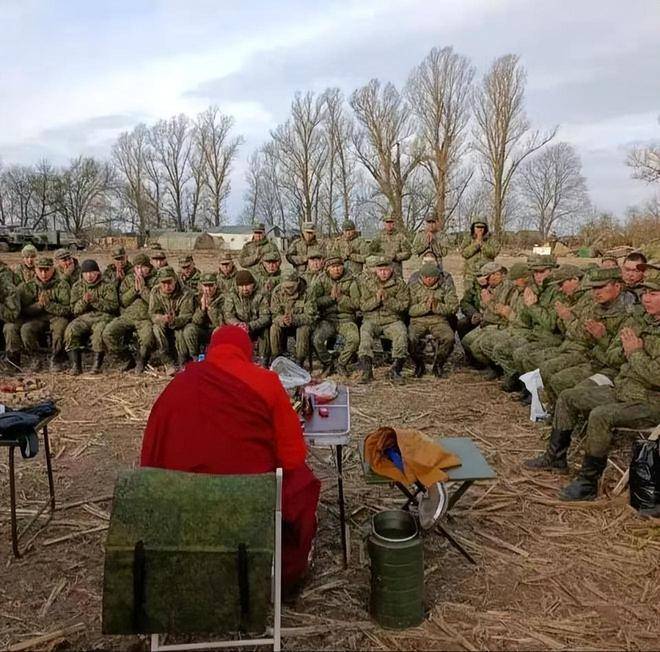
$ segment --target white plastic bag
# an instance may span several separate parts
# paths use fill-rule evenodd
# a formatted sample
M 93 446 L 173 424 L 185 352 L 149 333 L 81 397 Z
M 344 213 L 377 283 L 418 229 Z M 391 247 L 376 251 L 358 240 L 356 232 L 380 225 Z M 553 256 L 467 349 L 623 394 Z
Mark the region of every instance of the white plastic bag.
M 321 384 L 307 386 L 304 392 L 308 395 L 312 395 L 317 399 L 321 401 L 330 401 L 337 397 L 338 393 L 338 387 L 336 381 L 329 379 L 325 379 Z
M 270 369 L 278 374 L 284 388 L 288 390 L 307 385 L 311 382 L 311 377 L 308 372 L 287 358 L 279 355 L 271 364 Z
M 530 408 L 530 420 L 534 422 L 540 421 L 550 416 L 545 410 L 539 396 L 539 389 L 543 389 L 543 383 L 539 369 L 536 369 L 520 376 L 520 380 L 531 394 L 532 400 Z

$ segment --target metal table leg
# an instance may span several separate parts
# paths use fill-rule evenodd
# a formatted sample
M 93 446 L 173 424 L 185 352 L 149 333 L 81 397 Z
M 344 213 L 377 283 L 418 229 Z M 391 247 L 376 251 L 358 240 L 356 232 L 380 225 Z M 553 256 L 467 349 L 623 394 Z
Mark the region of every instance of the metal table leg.
M 43 427 L 44 447 L 44 452 L 46 459 L 46 463 L 49 487 L 50 505 L 51 512 L 55 512 L 55 493 L 53 473 L 51 459 L 49 439 L 48 426 L 47 424 Z
M 14 446 L 9 446 L 9 473 L 10 495 L 10 508 L 11 528 L 12 546 L 15 557 L 20 558 L 21 556 L 18 545 L 17 517 L 16 512 L 15 476 L 14 452 L 15 448 Z
M 455 490 L 449 498 L 448 502 L 447 511 L 449 512 L 455 505 L 470 487 L 474 482 L 473 480 L 466 480 Z
M 337 475 L 338 489 L 338 500 L 340 521 L 342 549 L 344 568 L 348 567 L 348 550 L 346 528 L 345 502 L 343 486 L 343 447 L 340 443 L 336 448 Z
M 474 559 L 460 543 L 454 539 L 452 535 L 439 523 L 437 523 L 436 526 L 441 533 L 458 552 L 474 565 L 476 565 L 476 561 Z

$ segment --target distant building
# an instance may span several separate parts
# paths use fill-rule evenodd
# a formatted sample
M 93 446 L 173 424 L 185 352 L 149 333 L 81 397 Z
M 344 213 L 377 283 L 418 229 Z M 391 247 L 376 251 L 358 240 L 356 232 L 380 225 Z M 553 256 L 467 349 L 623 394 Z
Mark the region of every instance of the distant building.
M 215 240 L 216 245 L 219 249 L 224 248 L 235 251 L 241 250 L 245 243 L 251 240 L 252 236 L 252 225 L 222 225 L 215 231 L 210 233 L 211 237 Z M 274 239 L 281 251 L 284 247 L 284 241 L 282 231 L 278 226 L 268 227 L 267 234 L 269 238 Z

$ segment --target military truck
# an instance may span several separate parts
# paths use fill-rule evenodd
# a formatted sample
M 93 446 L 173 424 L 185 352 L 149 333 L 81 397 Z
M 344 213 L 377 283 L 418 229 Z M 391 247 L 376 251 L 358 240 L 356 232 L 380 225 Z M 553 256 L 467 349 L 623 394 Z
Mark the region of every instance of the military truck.
M 18 251 L 28 244 L 32 244 L 39 250 L 48 250 L 62 248 L 68 248 L 73 251 L 77 251 L 85 248 L 87 244 L 84 240 L 73 235 L 67 232 L 57 230 L 43 231 L 35 231 L 31 229 L 23 227 L 6 227 L 0 227 L 0 251 Z

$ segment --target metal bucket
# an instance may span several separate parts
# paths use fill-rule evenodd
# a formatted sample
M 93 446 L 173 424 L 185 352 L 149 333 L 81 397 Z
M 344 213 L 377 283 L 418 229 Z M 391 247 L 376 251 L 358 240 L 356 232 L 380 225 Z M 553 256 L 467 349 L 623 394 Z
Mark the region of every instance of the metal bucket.
M 371 589 L 370 612 L 375 621 L 382 627 L 392 629 L 403 629 L 419 625 L 424 619 L 423 597 L 424 585 L 423 549 L 416 522 L 409 512 L 399 510 L 381 512 L 373 516 L 371 532 L 368 541 L 368 550 L 371 566 Z

